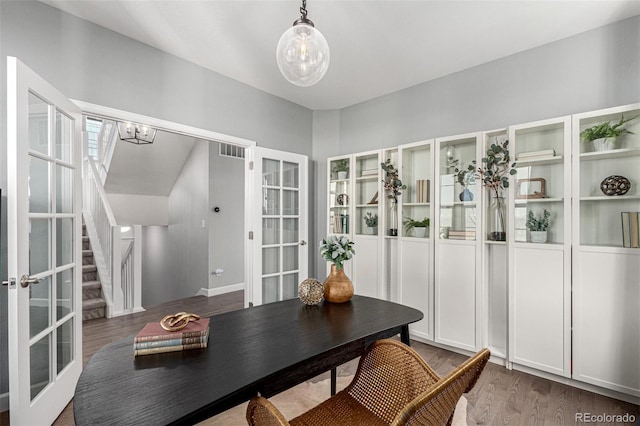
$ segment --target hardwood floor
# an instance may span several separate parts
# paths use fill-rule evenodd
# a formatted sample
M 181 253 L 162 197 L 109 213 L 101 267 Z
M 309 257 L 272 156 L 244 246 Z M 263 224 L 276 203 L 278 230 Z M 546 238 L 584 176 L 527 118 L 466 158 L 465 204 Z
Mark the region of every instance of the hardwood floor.
M 639 424 L 640 406 L 620 401 L 520 372 L 507 369 L 498 365 L 489 363 L 472 392 L 466 395 L 468 400 L 467 420 L 469 425 L 576 425 L 575 413 L 622 415 L 628 413 L 635 416 L 635 425 Z M 209 298 L 199 296 L 151 307 L 144 312 L 124 317 L 87 321 L 83 326 L 84 364 L 103 345 L 127 336 L 136 334 L 147 322 L 159 321 L 167 313 L 186 311 L 208 316 L 243 308 L 243 292 L 235 292 Z M 445 375 L 464 361 L 466 356 L 414 341 L 412 345 L 438 374 Z M 72 401 L 53 424 L 57 426 L 74 426 Z M 354 360 L 338 368 L 338 375 L 354 374 L 358 362 Z M 0 425 L 8 425 L 7 412 L 0 414 Z M 328 372 L 314 379 L 321 380 L 329 377 Z

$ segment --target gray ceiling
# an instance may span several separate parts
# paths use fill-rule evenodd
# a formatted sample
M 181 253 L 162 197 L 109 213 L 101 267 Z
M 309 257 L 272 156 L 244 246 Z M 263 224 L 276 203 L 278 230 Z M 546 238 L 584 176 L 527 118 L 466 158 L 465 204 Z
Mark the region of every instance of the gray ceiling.
M 290 84 L 279 73 L 275 59 L 275 48 L 281 35 L 299 15 L 300 1 L 290 0 L 231 1 L 227 0 L 114 0 L 104 1 L 72 0 L 42 0 L 43 2 L 259 89 L 315 110 L 342 108 L 468 68 L 640 14 L 640 0 L 595 0 L 545 1 L 521 0 L 422 1 L 380 0 L 308 0 L 309 17 L 326 37 L 331 49 L 331 62 L 327 75 L 316 86 L 301 88 Z

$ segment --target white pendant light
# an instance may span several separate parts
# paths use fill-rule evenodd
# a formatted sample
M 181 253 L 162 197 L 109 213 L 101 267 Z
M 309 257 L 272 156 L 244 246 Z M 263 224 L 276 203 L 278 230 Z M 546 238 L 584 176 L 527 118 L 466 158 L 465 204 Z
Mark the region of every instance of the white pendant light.
M 285 31 L 278 42 L 276 56 L 278 67 L 285 78 L 293 84 L 304 87 L 313 85 L 322 79 L 327 72 L 330 60 L 329 46 L 322 33 L 315 28 L 313 22 L 307 19 L 306 0 L 302 0 L 301 17 L 293 23 L 293 27 Z

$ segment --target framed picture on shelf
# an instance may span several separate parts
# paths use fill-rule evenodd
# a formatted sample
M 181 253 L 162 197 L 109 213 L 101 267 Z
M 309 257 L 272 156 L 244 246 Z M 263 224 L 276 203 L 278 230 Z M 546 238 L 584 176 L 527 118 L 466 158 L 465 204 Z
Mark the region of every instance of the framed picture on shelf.
M 537 199 L 546 198 L 545 190 L 545 186 L 546 182 L 544 178 L 528 178 L 524 179 L 516 179 L 516 199 Z

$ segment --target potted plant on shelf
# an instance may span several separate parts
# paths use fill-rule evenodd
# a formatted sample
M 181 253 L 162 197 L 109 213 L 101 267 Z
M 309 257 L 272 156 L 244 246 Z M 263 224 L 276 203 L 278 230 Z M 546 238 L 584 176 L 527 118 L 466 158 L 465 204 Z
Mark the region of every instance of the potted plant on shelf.
M 365 234 L 370 235 L 376 235 L 377 233 L 378 219 L 378 215 L 376 214 L 372 214 L 371 212 L 367 212 L 365 215 L 364 220 L 365 218 L 366 227 Z
M 527 214 L 527 221 L 526 225 L 530 232 L 530 238 L 531 242 L 538 243 L 545 243 L 547 240 L 547 229 L 549 225 L 550 212 L 544 209 L 542 216 L 535 216 L 532 210 L 529 210 Z
M 463 186 L 463 191 L 459 195 L 460 201 L 473 201 L 474 197 L 473 193 L 468 189 L 469 185 L 475 184 L 476 175 L 475 164 L 475 160 L 471 162 L 473 163 L 462 169 L 455 168 L 456 177 L 459 184 Z
M 406 218 L 403 222 L 405 226 L 405 230 L 407 235 L 412 229 L 414 237 L 424 238 L 425 236 L 428 237 L 428 231 L 430 224 L 430 218 L 425 218 L 422 220 L 415 220 L 411 218 Z
M 324 282 L 324 297 L 328 302 L 337 303 L 347 302 L 353 296 L 354 290 L 352 282 L 346 275 L 343 268 L 344 262 L 349 260 L 355 255 L 354 242 L 350 241 L 346 236 L 340 236 L 332 235 L 323 239 L 320 244 L 320 253 L 323 258 L 332 263 L 331 268 L 331 272 Z
M 398 171 L 392 163 L 390 159 L 388 159 L 383 163 L 381 163 L 381 167 L 385 173 L 385 177 L 382 181 L 384 188 L 388 193 L 387 198 L 392 201 L 390 206 L 391 214 L 390 227 L 388 233 L 389 236 L 397 236 L 397 220 L 396 211 L 398 198 L 401 194 L 401 190 L 407 189 L 407 186 L 403 184 L 399 176 Z
M 490 212 L 488 216 L 487 228 L 488 232 L 487 236 L 488 240 L 495 241 L 506 241 L 505 203 L 503 195 L 503 190 L 509 188 L 509 176 L 518 173 L 515 169 L 516 163 L 511 163 L 510 154 L 508 148 L 509 141 L 508 139 L 503 142 L 496 141 L 486 150 L 486 156 L 482 158 L 482 167 L 477 168 L 476 177 L 480 179 L 484 187 L 489 189 L 491 197 Z
M 625 120 L 623 114 L 617 123 L 612 124 L 610 120 L 588 128 L 580 132 L 580 137 L 583 142 L 592 142 L 596 151 L 604 151 L 614 149 L 616 148 L 616 138 L 625 134 L 634 134 L 625 127 L 623 125 L 639 117 L 638 116 Z
M 337 179 L 347 179 L 348 172 L 349 168 L 349 160 L 347 159 L 338 159 L 333 162 L 333 166 L 332 171 L 337 174 L 336 175 Z

